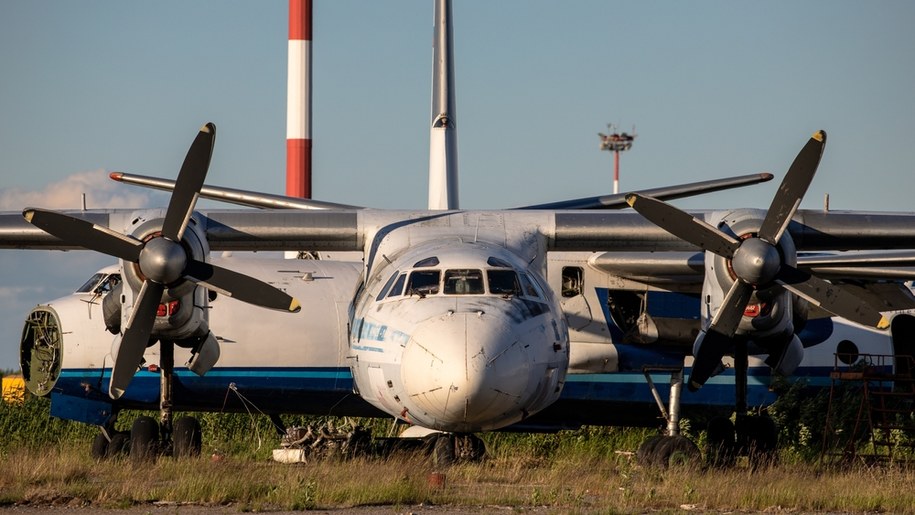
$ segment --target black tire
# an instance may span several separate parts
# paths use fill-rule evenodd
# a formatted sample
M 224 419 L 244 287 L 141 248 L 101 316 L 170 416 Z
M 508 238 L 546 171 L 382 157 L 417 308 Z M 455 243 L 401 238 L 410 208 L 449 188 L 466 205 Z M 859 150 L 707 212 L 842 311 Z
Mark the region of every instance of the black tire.
M 196 457 L 200 455 L 202 446 L 202 434 L 200 425 L 198 420 L 193 417 L 186 416 L 178 418 L 173 427 L 173 449 L 174 457 L 181 458 Z
M 773 465 L 777 460 L 777 446 L 778 432 L 776 424 L 772 418 L 764 415 L 760 416 L 749 416 L 745 417 L 740 429 L 744 432 L 744 437 L 749 464 L 754 469 Z
M 698 466 L 701 461 L 701 454 L 697 446 L 689 439 L 681 435 L 664 437 L 665 439 L 656 449 L 656 458 L 659 466 L 663 468 L 676 468 L 685 467 L 690 468 Z
M 109 442 L 104 433 L 100 433 L 95 436 L 91 445 L 90 452 L 91 457 L 96 460 L 106 459 Z
M 471 450 L 469 459 L 473 462 L 478 462 L 483 460 L 486 455 L 486 446 L 484 441 L 476 435 L 471 434 L 467 436 Z
M 159 425 L 153 418 L 146 416 L 140 416 L 133 423 L 130 433 L 130 456 L 133 461 L 138 462 L 144 462 L 154 460 L 157 454 L 159 445 Z
M 115 458 L 128 454 L 130 443 L 130 435 L 126 432 L 115 432 L 112 436 L 106 452 L 106 458 Z
M 435 439 L 433 450 L 433 462 L 436 467 L 448 467 L 454 464 L 455 460 L 454 445 L 453 435 L 441 434 Z
M 645 440 L 641 445 L 636 453 L 637 461 L 639 464 L 646 467 L 650 467 L 655 465 L 655 460 L 654 458 L 656 449 L 662 442 L 665 437 L 662 435 L 654 435 Z
M 736 461 L 737 450 L 736 445 L 736 434 L 734 425 L 728 418 L 720 417 L 715 417 L 709 421 L 707 428 L 707 461 L 710 466 L 717 467 L 730 467 L 734 465 Z

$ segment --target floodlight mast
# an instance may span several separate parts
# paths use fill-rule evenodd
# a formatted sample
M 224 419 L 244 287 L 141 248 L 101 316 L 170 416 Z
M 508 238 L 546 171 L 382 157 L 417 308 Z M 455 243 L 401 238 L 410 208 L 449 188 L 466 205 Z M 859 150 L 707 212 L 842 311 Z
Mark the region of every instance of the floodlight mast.
M 614 158 L 614 171 L 613 194 L 619 194 L 619 156 L 620 152 L 629 150 L 632 146 L 634 140 L 636 137 L 634 126 L 631 134 L 625 132 L 619 133 L 615 125 L 607 124 L 610 134 L 598 133 L 601 140 L 600 146 L 600 150 L 613 152 Z

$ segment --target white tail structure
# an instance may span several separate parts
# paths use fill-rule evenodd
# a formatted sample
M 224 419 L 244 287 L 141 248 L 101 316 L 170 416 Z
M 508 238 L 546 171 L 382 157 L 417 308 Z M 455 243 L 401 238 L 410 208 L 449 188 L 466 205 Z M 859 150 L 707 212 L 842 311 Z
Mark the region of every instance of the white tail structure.
M 434 10 L 433 71 L 432 112 L 432 121 L 430 137 L 429 186 L 428 209 L 433 210 L 451 210 L 459 208 L 458 191 L 457 138 L 455 115 L 454 80 L 452 43 L 451 0 L 436 0 Z

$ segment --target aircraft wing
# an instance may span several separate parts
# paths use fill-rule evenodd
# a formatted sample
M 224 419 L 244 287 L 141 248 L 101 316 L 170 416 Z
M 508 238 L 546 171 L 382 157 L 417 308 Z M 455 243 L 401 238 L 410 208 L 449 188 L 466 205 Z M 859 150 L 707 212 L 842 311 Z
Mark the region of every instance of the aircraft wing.
M 698 248 L 657 227 L 637 213 L 594 211 L 459 211 L 448 212 L 374 210 L 264 210 L 202 210 L 193 215 L 206 234 L 211 250 L 276 250 L 309 249 L 343 251 L 365 250 L 367 239 L 397 227 L 436 224 L 456 234 L 461 226 L 473 228 L 483 220 L 502 220 L 499 229 L 507 234 L 517 232 L 538 233 L 544 238 L 546 250 L 602 252 L 650 252 L 667 251 L 698 252 Z M 787 228 L 799 251 L 912 250 L 915 246 L 915 213 L 869 213 L 809 211 L 799 210 Z M 19 211 L 0 213 L 0 248 L 71 250 L 75 248 L 29 224 Z M 149 218 L 164 217 L 164 210 L 110 209 L 106 210 L 68 211 L 64 213 L 100 226 L 121 229 L 140 213 Z M 712 212 L 692 212 L 700 219 Z M 888 262 L 880 266 L 894 266 Z
M 339 210 L 354 209 L 362 209 L 362 207 L 302 198 L 256 192 L 224 187 L 203 185 L 199 193 L 200 197 L 244 206 L 265 209 L 283 209 L 322 210 L 335 209 Z M 112 172 L 109 177 L 116 181 L 170 192 L 174 190 L 175 181 L 171 180 L 119 172 Z
M 217 186 L 202 186 L 199 197 L 250 207 L 265 209 L 333 210 L 362 209 L 364 207 L 279 195 L 262 193 Z M 774 178 L 770 173 L 759 173 L 720 179 L 642 190 L 641 194 L 664 200 L 672 200 L 765 182 Z M 586 209 L 624 209 L 629 208 L 625 197 L 630 193 L 623 193 L 582 198 L 516 208 L 520 210 L 548 209 L 559 210 Z M 111 172 L 110 178 L 116 181 L 148 188 L 166 191 L 174 191 L 175 180 L 164 179 L 120 172 Z
M 662 200 L 672 200 L 765 182 L 772 179 L 773 175 L 769 173 L 759 173 L 720 179 L 642 190 L 638 193 Z M 564 210 L 581 209 L 621 209 L 630 208 L 625 198 L 629 193 L 613 194 L 589 197 L 521 207 L 516 208 L 521 210 L 544 209 Z

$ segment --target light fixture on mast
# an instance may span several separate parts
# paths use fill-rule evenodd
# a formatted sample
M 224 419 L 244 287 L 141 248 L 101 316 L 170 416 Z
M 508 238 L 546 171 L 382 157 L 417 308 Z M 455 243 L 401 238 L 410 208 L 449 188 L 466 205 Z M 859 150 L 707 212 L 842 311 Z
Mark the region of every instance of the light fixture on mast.
M 614 156 L 614 173 L 613 194 L 619 193 L 619 156 L 620 152 L 629 150 L 632 146 L 633 142 L 636 137 L 634 125 L 631 134 L 625 132 L 619 133 L 614 124 L 607 124 L 610 134 L 598 133 L 601 140 L 600 150 L 613 152 Z

